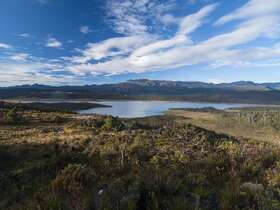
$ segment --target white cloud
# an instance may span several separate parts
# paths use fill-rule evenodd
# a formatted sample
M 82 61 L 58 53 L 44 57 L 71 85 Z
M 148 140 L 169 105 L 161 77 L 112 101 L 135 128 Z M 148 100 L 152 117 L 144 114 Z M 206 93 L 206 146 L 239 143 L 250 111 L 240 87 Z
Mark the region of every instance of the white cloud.
M 217 4 L 205 6 L 195 13 L 184 17 L 170 15 L 168 8 L 172 7 L 172 0 L 168 0 L 166 4 L 158 4 L 158 0 L 128 0 L 118 1 L 110 0 L 106 7 L 108 16 L 112 18 L 109 22 L 115 31 L 123 35 L 95 43 L 90 43 L 83 49 L 78 50 L 76 56 L 61 59 L 54 62 L 33 60 L 33 57 L 23 53 L 13 55 L 9 58 L 20 62 L 6 67 L 12 71 L 6 71 L 4 78 L 12 78 L 11 73 L 18 81 L 22 78 L 32 80 L 40 76 L 42 81 L 62 82 L 61 78 L 53 77 L 51 73 L 59 69 L 75 74 L 77 78 L 89 75 L 113 75 L 133 72 L 137 73 L 170 69 L 181 67 L 186 67 L 197 64 L 207 64 L 209 68 L 218 68 L 227 66 L 236 67 L 244 66 L 249 67 L 280 66 L 280 44 L 273 44 L 280 35 L 280 1 L 268 0 L 264 3 L 260 0 L 251 0 L 242 7 L 219 19 L 216 24 L 225 24 L 234 20 L 239 20 L 227 27 L 226 32 L 220 33 L 218 27 L 214 28 L 217 34 L 204 40 L 194 41 L 192 37 L 197 29 L 208 23 L 208 27 L 214 27 L 208 15 L 215 10 Z M 178 29 L 168 36 L 161 36 L 161 30 L 153 27 L 164 28 L 165 23 Z M 61 48 L 63 44 L 54 38 L 49 38 L 46 47 Z M 252 46 L 248 45 L 259 38 L 269 44 L 265 47 Z M 81 28 L 82 33 L 90 33 L 90 28 Z M 10 45 L 0 44 L 0 48 L 9 49 Z M 0 74 L 5 71 L 1 63 Z M 69 75 L 69 81 L 76 81 Z M 151 20 L 156 22 L 148 24 Z
M 179 24 L 179 29 L 175 36 L 172 39 L 162 40 L 155 42 L 154 42 L 149 45 L 142 47 L 134 52 L 132 56 L 136 56 L 136 57 L 140 56 L 168 48 L 173 48 L 177 46 L 187 45 L 192 43 L 191 39 L 187 36 L 197 28 L 201 26 L 203 22 L 203 18 L 205 18 L 208 14 L 214 10 L 217 5 L 211 5 L 203 8 L 198 12 L 192 15 L 187 16 L 183 18 L 182 19 Z
M 202 25 L 203 23 L 203 18 L 205 17 L 214 10 L 217 6 L 217 4 L 213 4 L 213 5 L 206 6 L 203 8 L 198 12 L 192 15 L 186 16 L 186 17 L 182 19 L 179 30 L 177 34 L 188 34 L 192 32 Z
M 80 32 L 86 34 L 91 33 L 89 32 L 93 32 L 92 31 L 89 26 L 81 26 L 80 28 Z
M 192 44 L 191 39 L 187 36 L 197 28 L 201 26 L 203 22 L 203 18 L 205 17 L 216 8 L 216 5 L 210 5 L 203 8 L 198 12 L 182 19 L 179 23 L 179 30 L 173 38 L 164 40 L 157 40 L 149 34 L 138 36 L 133 36 L 116 38 L 112 38 L 96 44 L 89 44 L 88 48 L 84 50 L 82 56 L 72 58 L 72 61 L 79 63 L 84 63 L 84 64 L 71 66 L 70 68 L 72 72 L 80 72 L 84 71 L 89 73 L 91 68 L 91 74 L 113 74 L 132 71 L 142 72 L 142 71 L 155 69 L 158 65 L 153 64 L 149 65 L 150 58 L 157 55 L 157 53 L 162 53 L 167 50 L 167 52 L 172 49 L 177 47 L 181 48 Z M 96 64 L 85 64 L 87 62 L 94 60 L 99 60 L 110 57 L 113 60 Z M 158 61 L 163 64 L 164 61 Z
M 53 48 L 61 48 L 62 47 L 62 43 L 56 39 L 54 38 L 49 38 L 46 44 L 46 47 Z
M 11 56 L 10 55 L 10 59 L 17 61 L 25 61 L 29 58 L 29 54 L 23 53 L 19 53 L 15 54 Z
M 212 78 L 211 78 L 206 81 L 209 83 L 218 84 L 225 83 L 225 81 L 220 79 Z
M 238 67 L 245 66 L 250 67 L 271 66 L 276 66 L 276 65 L 280 66 L 280 48 L 279 44 L 276 44 L 271 47 L 253 47 L 248 49 L 230 50 L 224 50 L 217 53 L 217 59 L 215 60 L 211 63 L 211 67 L 216 68 L 227 66 Z
M 22 55 L 18 54 L 14 56 L 15 60 L 21 62 L 15 62 L 11 59 L 0 60 L 0 82 L 1 86 L 8 86 L 26 84 L 36 84 L 34 83 L 45 84 L 58 85 L 65 84 L 79 84 L 81 79 L 76 76 L 70 75 L 65 75 L 53 74 L 56 72 L 63 71 L 63 65 L 59 61 L 29 56 L 25 59 L 20 59 L 27 56 Z
M 12 46 L 4 43 L 0 43 L 0 49 L 3 48 L 4 49 L 8 49 L 12 48 Z
M 112 26 L 113 29 L 118 33 L 131 36 L 131 35 L 135 35 L 144 34 L 150 31 L 155 27 L 157 27 L 158 23 L 161 21 L 159 17 L 163 16 L 162 14 L 167 10 L 171 8 L 174 4 L 174 0 L 167 0 L 163 1 L 157 0 L 122 0 L 124 1 L 109 0 L 107 3 L 106 12 L 109 20 L 108 21 Z
M 134 57 L 140 57 L 146 55 L 148 55 L 155 52 L 166 49 L 171 48 L 182 45 L 183 44 L 187 45 L 192 43 L 193 42 L 186 37 L 187 36 L 182 35 L 178 35 L 171 39 L 164 40 L 160 40 L 147 45 L 138 49 L 133 52 L 131 56 Z
M 278 30 L 275 30 L 280 22 L 280 8 L 276 11 L 275 9 L 264 12 L 259 16 L 246 16 L 246 18 L 233 28 L 231 32 L 220 34 L 194 44 L 189 35 L 205 23 L 204 18 L 215 9 L 217 5 L 210 5 L 203 8 L 198 12 L 180 19 L 178 22 L 178 29 L 174 37 L 167 39 L 150 39 L 145 44 L 145 39 L 140 39 L 137 46 L 137 38 L 133 39 L 133 43 L 127 42 L 128 37 L 123 37 L 119 39 L 113 38 L 100 43 L 91 44 L 83 53 L 81 57 L 72 58 L 81 63 L 68 66 L 67 69 L 74 73 L 81 74 L 105 75 L 120 74 L 130 72 L 138 73 L 142 72 L 162 70 L 205 63 L 209 63 L 210 67 L 214 67 L 230 65 L 252 65 L 252 61 L 257 60 L 270 60 L 280 55 L 277 48 L 273 48 L 259 49 L 247 47 L 243 50 L 236 51 L 232 49 L 241 46 L 245 46 L 249 43 L 259 38 L 270 39 L 272 38 L 271 34 L 277 35 Z M 152 37 L 146 31 L 144 36 L 139 37 Z M 235 19 L 232 12 L 229 19 Z M 91 63 L 92 60 L 99 61 L 98 63 Z M 127 44 L 121 44 L 120 40 L 126 43 Z
M 118 33 L 131 35 L 132 34 L 139 34 L 146 33 L 147 29 L 147 27 L 144 22 L 145 21 L 141 14 L 141 13 L 145 12 L 148 3 L 149 2 L 144 0 L 140 0 L 138 4 L 136 3 L 137 1 L 126 0 L 121 2 L 112 0 L 107 2 L 107 15 L 113 20 L 110 20 L 113 26 L 113 27 Z
M 250 0 L 249 2 L 240 8 L 233 12 L 227 15 L 220 18 L 216 23 L 216 24 L 221 25 L 219 24 L 224 24 L 231 21 L 236 20 L 248 19 L 253 18 L 264 16 L 273 15 L 279 15 L 280 7 L 280 1 L 278 0 Z
M 174 15 L 168 14 L 164 14 L 166 15 L 159 16 L 158 18 L 164 25 L 177 24 L 178 24 L 178 23 L 180 20 L 180 18 L 176 17 L 172 16 Z
M 0 75 L 1 73 L 0 82 L 1 86 L 11 86 L 15 85 L 34 84 L 48 84 L 52 85 L 71 84 L 78 84 L 78 80 L 77 77 L 69 76 L 64 75 L 63 77 L 58 77 L 46 74 L 40 72 L 43 66 L 30 64 L 4 64 L 6 65 L 1 64 L 0 69 Z
M 87 49 L 83 51 L 83 55 L 81 56 L 75 57 L 71 60 L 76 63 L 84 63 L 93 60 L 100 60 L 104 58 L 123 55 L 129 53 L 143 45 L 148 43 L 151 41 L 151 37 L 145 36 L 131 36 L 127 37 L 122 37 L 112 38 L 99 43 L 92 43 L 88 44 Z
M 195 45 L 182 47 L 182 46 L 172 48 L 163 52 L 156 53 L 142 56 L 133 61 L 136 66 L 140 66 L 147 69 L 154 68 L 165 68 L 163 69 L 187 65 L 191 65 L 206 62 L 210 62 L 213 60 L 218 59 L 216 55 L 219 50 L 227 49 L 236 46 L 244 44 L 254 40 L 259 37 L 264 36 L 266 31 L 273 25 L 274 18 L 265 18 L 263 19 L 259 19 L 255 21 L 249 21 L 242 24 L 236 29 L 229 33 L 216 36 L 205 41 Z M 268 20 L 272 24 L 266 24 Z M 222 55 L 217 55 L 222 57 Z
M 23 34 L 19 34 L 19 36 L 24 38 L 28 38 L 33 37 L 28 33 L 21 33 Z

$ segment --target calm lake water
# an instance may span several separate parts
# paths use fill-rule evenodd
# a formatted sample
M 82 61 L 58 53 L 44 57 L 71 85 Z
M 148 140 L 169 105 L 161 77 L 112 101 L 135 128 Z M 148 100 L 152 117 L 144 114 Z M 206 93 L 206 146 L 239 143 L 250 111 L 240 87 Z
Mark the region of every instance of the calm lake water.
M 160 115 L 172 108 L 199 108 L 212 107 L 218 109 L 226 109 L 231 108 L 248 107 L 254 105 L 243 104 L 239 104 L 217 103 L 206 103 L 186 102 L 164 101 L 111 101 L 105 100 L 107 101 L 100 101 L 96 102 L 98 103 L 111 106 L 113 107 L 108 108 L 94 108 L 92 109 L 79 111 L 80 114 L 93 114 L 110 115 L 125 118 L 147 117 L 148 116 Z

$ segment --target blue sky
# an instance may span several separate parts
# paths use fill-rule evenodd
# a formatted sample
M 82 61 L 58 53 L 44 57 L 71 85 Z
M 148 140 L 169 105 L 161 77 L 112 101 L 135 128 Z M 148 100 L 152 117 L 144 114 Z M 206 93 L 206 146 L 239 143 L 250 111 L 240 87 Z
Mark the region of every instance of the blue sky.
M 140 78 L 189 81 L 200 81 L 218 83 L 245 80 L 250 80 L 258 82 L 280 82 L 280 0 L 274 0 L 165 0 L 23 0 L 0 0 L 0 86 L 6 86 L 24 84 L 78 85 L 98 83 L 111 83 Z

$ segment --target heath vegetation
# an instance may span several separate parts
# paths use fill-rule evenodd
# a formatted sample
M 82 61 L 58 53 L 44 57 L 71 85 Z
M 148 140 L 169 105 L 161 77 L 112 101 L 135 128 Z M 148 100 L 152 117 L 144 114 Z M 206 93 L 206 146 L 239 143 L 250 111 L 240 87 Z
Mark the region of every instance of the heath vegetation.
M 168 116 L 154 117 L 139 119 L 121 119 L 109 116 L 80 116 L 73 114 L 60 112 L 29 110 L 1 109 L 0 146 L 0 209 L 11 210 L 185 210 L 199 209 L 203 210 L 258 209 L 276 210 L 280 208 L 280 151 L 279 147 L 267 142 L 245 139 L 224 134 L 220 134 L 185 122 L 182 117 Z M 249 118 L 242 114 L 236 121 L 247 121 Z M 260 122 L 264 119 L 260 117 L 256 122 Z

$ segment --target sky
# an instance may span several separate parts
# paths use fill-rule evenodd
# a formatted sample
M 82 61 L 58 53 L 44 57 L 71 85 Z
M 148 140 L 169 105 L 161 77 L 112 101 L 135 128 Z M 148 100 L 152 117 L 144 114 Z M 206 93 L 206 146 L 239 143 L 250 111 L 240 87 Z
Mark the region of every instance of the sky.
M 214 83 L 233 82 L 242 80 L 259 82 L 280 82 L 280 0 L 133 0 L 0 0 L 0 86 L 7 86 L 27 84 L 76 85 L 111 83 L 143 78 L 161 80 L 198 81 Z

